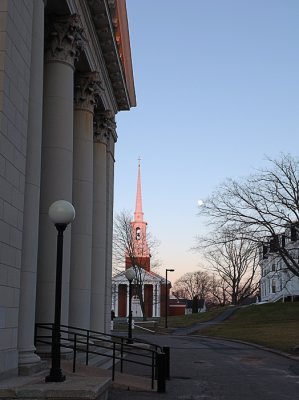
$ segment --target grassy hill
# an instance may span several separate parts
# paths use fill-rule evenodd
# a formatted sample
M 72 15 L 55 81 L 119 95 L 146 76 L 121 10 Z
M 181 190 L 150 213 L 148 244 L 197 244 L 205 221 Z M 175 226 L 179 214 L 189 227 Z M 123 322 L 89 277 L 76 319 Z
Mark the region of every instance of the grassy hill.
M 299 302 L 295 303 L 274 303 L 259 305 L 255 305 L 239 308 L 228 320 L 223 323 L 215 325 L 200 331 L 199 334 L 230 339 L 236 339 L 258 344 L 271 348 L 294 354 L 299 355 Z M 168 329 L 164 328 L 166 319 L 162 318 L 150 325 L 146 324 L 145 326 L 158 332 L 166 332 L 170 333 L 177 328 L 190 326 L 198 322 L 203 322 L 213 320 L 216 316 L 224 311 L 224 308 L 218 308 L 205 313 L 180 316 L 168 316 Z M 115 331 L 127 331 L 127 323 L 118 324 L 116 321 L 115 327 Z M 134 332 L 142 332 L 136 326 Z
M 234 315 L 222 324 L 211 327 L 201 331 L 200 334 L 212 336 L 242 340 L 263 345 L 268 347 L 299 355 L 299 303 L 270 303 L 272 304 L 254 305 L 238 309 Z

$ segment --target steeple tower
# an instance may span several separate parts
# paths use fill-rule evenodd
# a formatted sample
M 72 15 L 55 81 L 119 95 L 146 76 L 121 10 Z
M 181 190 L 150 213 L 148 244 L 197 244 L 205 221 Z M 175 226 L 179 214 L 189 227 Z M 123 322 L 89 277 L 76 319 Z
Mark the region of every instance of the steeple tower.
M 137 186 L 136 203 L 134 216 L 134 220 L 135 222 L 140 221 L 138 222 L 143 222 L 142 202 L 141 185 L 140 165 L 140 157 L 138 160 L 138 171 Z
M 140 158 L 138 161 L 137 194 L 136 192 L 136 204 L 133 221 L 131 223 L 131 227 L 133 235 L 134 245 L 134 253 L 135 262 L 141 267 L 150 272 L 150 253 L 149 248 L 147 242 L 147 231 L 146 233 L 147 226 L 147 222 L 145 222 L 143 218 L 142 203 L 141 185 L 140 162 Z M 133 262 L 127 256 L 126 258 L 126 268 L 129 268 Z

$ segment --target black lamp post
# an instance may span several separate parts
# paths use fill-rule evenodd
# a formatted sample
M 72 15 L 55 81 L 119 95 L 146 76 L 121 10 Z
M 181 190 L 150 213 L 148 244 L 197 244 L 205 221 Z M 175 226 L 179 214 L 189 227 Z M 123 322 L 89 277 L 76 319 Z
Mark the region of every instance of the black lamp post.
M 170 272 L 174 272 L 174 269 L 166 269 L 166 274 L 165 291 L 165 328 L 169 327 L 168 326 L 167 322 L 168 308 L 168 290 L 167 277 L 167 273 Z
M 134 343 L 133 342 L 132 337 L 132 282 L 135 277 L 135 271 L 133 267 L 130 267 L 132 268 L 128 268 L 125 272 L 125 275 L 129 282 L 129 315 L 128 334 L 128 339 L 127 343 L 130 344 Z
M 60 334 L 61 312 L 61 302 L 62 280 L 63 247 L 63 233 L 68 224 L 72 222 L 75 216 L 75 210 L 71 203 L 64 200 L 58 200 L 51 205 L 49 209 L 49 217 L 54 224 L 58 232 L 57 239 L 56 280 L 55 297 L 55 304 L 54 325 L 52 333 L 52 345 L 51 352 L 52 364 L 49 375 L 45 379 L 46 382 L 61 382 L 65 380 L 65 377 L 62 373 L 60 366 Z

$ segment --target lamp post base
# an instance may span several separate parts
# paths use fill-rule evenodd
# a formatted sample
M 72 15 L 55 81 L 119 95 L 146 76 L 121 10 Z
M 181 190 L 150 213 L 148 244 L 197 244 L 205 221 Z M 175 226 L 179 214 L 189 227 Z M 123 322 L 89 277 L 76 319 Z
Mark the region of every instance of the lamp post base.
M 66 378 L 65 375 L 62 374 L 62 370 L 60 369 L 56 370 L 50 369 L 50 374 L 45 378 L 45 382 L 61 382 L 65 381 Z

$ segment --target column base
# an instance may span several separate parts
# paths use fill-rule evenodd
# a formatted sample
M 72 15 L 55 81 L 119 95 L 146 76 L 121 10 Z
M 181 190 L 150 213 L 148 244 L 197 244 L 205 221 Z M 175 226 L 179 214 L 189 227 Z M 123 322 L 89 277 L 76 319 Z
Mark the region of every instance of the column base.
M 28 349 L 19 351 L 19 365 L 34 364 L 40 362 L 40 357 L 35 353 L 36 349 L 34 346 L 33 346 Z
M 51 368 L 50 373 L 47 377 L 46 375 L 45 381 L 46 383 L 49 382 L 61 382 L 65 381 L 66 378 L 65 375 L 62 374 L 62 370 L 60 369 L 55 370 Z
M 47 363 L 41 360 L 39 356 L 35 353 L 35 348 L 33 345 L 31 349 L 24 350 L 20 350 L 19 352 L 18 373 L 19 375 L 24 376 L 29 376 L 41 371 L 46 368 L 47 364 Z

